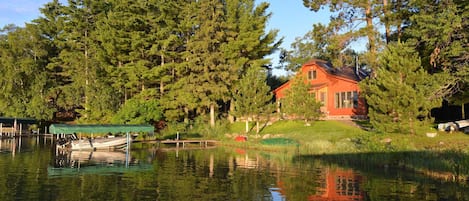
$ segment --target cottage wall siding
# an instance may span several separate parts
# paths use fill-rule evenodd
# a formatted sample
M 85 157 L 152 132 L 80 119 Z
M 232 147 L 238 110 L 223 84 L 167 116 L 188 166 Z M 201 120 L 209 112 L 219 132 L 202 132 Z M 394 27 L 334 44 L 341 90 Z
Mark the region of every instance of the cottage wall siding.
M 309 71 L 316 70 L 316 79 L 308 80 L 312 87 L 311 92 L 316 92 L 316 98 L 319 102 L 321 99 L 321 92 L 326 92 L 326 96 L 327 100 L 325 106 L 321 109 L 325 114 L 327 118 L 348 118 L 356 116 L 366 116 L 366 109 L 365 102 L 362 98 L 358 98 L 358 107 L 354 108 L 336 108 L 336 93 L 343 92 L 355 92 L 360 93 L 360 89 L 358 85 L 359 78 L 354 75 L 354 68 L 333 69 L 329 66 L 324 65 L 325 61 L 317 60 L 312 60 L 302 66 L 301 70 L 297 74 L 296 76 L 303 75 L 308 76 Z M 290 80 L 288 82 L 274 90 L 275 95 L 277 100 L 281 102 L 281 100 L 285 95 L 285 91 L 290 88 Z

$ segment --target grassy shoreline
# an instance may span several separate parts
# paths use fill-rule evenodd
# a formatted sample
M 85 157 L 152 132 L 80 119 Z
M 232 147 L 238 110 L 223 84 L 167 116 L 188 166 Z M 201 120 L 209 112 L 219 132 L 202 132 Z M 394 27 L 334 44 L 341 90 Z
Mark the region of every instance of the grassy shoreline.
M 291 151 L 298 152 L 302 154 L 329 154 L 346 153 L 379 152 L 414 151 L 433 151 L 458 150 L 467 153 L 469 152 L 469 135 L 460 132 L 452 133 L 432 131 L 438 134 L 434 137 L 427 137 L 425 131 L 421 131 L 415 135 L 378 133 L 367 131 L 355 125 L 350 121 L 331 121 L 317 121 L 307 125 L 302 121 L 279 121 L 265 127 L 262 130 L 259 134 L 251 133 L 246 134 L 242 132 L 245 125 L 241 122 L 235 123 L 230 126 L 230 132 L 220 139 L 222 145 L 233 146 L 237 146 L 245 148 L 278 151 Z M 269 145 L 265 145 L 261 143 L 264 139 L 281 138 L 294 140 L 298 142 L 299 146 Z M 237 142 L 233 139 L 239 135 L 245 135 L 249 139 L 245 142 Z

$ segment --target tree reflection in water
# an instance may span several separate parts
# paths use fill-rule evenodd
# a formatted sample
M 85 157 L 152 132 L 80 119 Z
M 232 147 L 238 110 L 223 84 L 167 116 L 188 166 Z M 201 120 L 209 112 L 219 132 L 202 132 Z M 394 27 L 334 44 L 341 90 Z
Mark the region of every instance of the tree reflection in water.
M 165 149 L 149 144 L 133 144 L 130 154 L 130 166 L 118 166 L 119 162 L 125 158 L 123 152 L 107 153 L 90 152 L 66 153 L 57 153 L 53 146 L 45 141 L 25 138 L 21 141 L 2 141 L 0 157 L 0 184 L 2 188 L 0 200 L 171 200 L 239 200 L 243 201 L 280 200 L 294 201 L 299 200 L 376 200 L 380 201 L 395 200 L 452 200 L 456 201 L 469 200 L 468 170 L 469 166 L 469 156 L 461 151 L 413 152 L 367 153 L 324 155 L 292 155 L 285 152 L 270 152 L 223 147 L 196 150 L 182 149 Z M 98 162 L 89 163 L 91 158 Z

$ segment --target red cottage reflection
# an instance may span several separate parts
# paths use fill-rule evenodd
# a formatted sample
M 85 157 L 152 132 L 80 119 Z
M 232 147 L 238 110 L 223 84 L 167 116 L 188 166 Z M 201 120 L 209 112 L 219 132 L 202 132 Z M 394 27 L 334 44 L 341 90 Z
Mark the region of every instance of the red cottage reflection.
M 317 194 L 309 196 L 307 200 L 314 201 L 360 201 L 364 200 L 364 193 L 361 187 L 363 183 L 364 177 L 361 175 L 356 173 L 351 170 L 335 169 L 326 168 L 321 181 L 318 181 L 320 185 L 317 190 Z

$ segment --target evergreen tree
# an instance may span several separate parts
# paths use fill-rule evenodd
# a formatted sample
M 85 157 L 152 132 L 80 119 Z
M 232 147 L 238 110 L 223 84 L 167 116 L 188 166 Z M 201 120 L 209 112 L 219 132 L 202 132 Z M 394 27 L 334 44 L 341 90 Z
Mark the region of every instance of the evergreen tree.
M 65 32 L 63 28 L 64 22 L 66 18 L 64 14 L 64 6 L 57 0 L 53 0 L 43 6 L 40 10 L 42 16 L 32 21 L 32 24 L 36 25 L 40 31 L 41 35 L 47 40 L 47 63 L 46 67 L 47 79 L 46 83 L 47 83 L 49 90 L 46 92 L 51 105 L 58 111 L 66 111 L 69 109 L 74 109 L 74 104 L 67 105 L 65 104 L 59 104 L 58 100 L 63 103 L 64 97 L 62 93 L 63 89 L 62 86 L 69 84 L 70 81 L 68 77 L 64 72 L 59 56 L 64 47 L 63 39 L 61 36 Z
M 99 58 L 102 53 L 98 45 L 97 38 L 96 24 L 104 15 L 108 6 L 106 2 L 98 1 L 70 0 L 66 6 L 59 6 L 60 11 L 58 12 L 62 30 L 54 41 L 60 49 L 58 56 L 52 60 L 54 61 L 53 67 L 55 71 L 61 75 L 62 82 L 56 89 L 56 103 L 60 108 L 71 109 L 81 113 L 82 121 L 90 122 L 103 121 L 115 111 L 117 106 L 116 101 L 110 101 L 105 104 L 102 101 L 114 100 L 115 95 L 106 76 L 102 63 Z
M 192 90 L 198 100 L 200 109 L 204 110 L 208 109 L 210 113 L 210 126 L 215 127 L 215 113 L 218 106 L 217 101 L 227 98 L 228 93 L 229 95 L 228 83 L 231 79 L 229 78 L 236 73 L 231 71 L 223 55 L 221 48 L 221 44 L 226 42 L 226 24 L 223 23 L 225 19 L 224 12 L 224 7 L 223 3 L 217 0 L 202 0 L 197 2 L 196 19 L 197 27 L 193 37 L 188 41 L 187 48 L 190 54 L 188 58 L 190 62 L 190 73 L 187 81 L 190 83 L 189 87 L 193 87 Z
M 469 28 L 469 4 L 465 1 L 452 0 L 443 2 L 428 0 L 417 1 L 412 4 L 417 12 L 412 15 L 410 19 L 411 24 L 407 30 L 409 37 L 408 41 L 416 44 L 419 53 L 422 59 L 422 64 L 430 73 L 450 73 L 453 78 L 441 83 L 440 89 L 435 92 L 439 96 L 447 98 L 460 91 L 467 91 L 469 70 L 469 32 L 467 31 Z M 469 99 L 467 97 L 462 99 Z
M 311 85 L 307 81 L 304 75 L 300 74 L 291 80 L 290 88 L 286 92 L 285 97 L 282 101 L 283 112 L 290 116 L 303 119 L 306 123 L 310 120 L 315 120 L 319 119 L 322 115 L 320 108 L 323 105 L 318 101 L 316 99 L 316 94 L 311 92 Z
M 208 109 L 210 113 L 210 125 L 214 126 L 215 120 L 215 111 L 218 107 L 218 103 L 225 103 L 231 99 L 232 95 L 232 86 L 240 77 L 250 65 L 262 65 L 268 62 L 262 58 L 265 56 L 272 53 L 280 42 L 274 43 L 276 35 L 276 30 L 265 34 L 264 30 L 268 15 L 264 14 L 269 4 L 264 3 L 255 8 L 252 0 L 241 1 L 237 0 L 227 1 L 203 0 L 197 2 L 196 15 L 194 34 L 187 43 L 187 50 L 189 54 L 187 58 L 190 69 L 187 79 L 189 87 L 193 87 L 193 93 L 200 104 L 198 108 L 203 111 Z
M 164 62 L 166 63 L 155 71 L 156 73 L 161 76 L 160 92 L 162 93 L 161 104 L 164 109 L 166 120 L 179 121 L 183 119 L 187 123 L 191 117 L 193 118 L 199 106 L 199 101 L 194 93 L 194 88 L 198 86 L 189 79 L 192 67 L 190 58 L 191 52 L 187 50 L 187 45 L 194 34 L 197 26 L 196 17 L 197 13 L 193 11 L 196 10 L 197 2 L 192 0 L 182 0 L 178 2 L 177 11 L 177 22 L 174 28 L 177 30 L 173 33 L 178 36 L 176 42 L 177 46 L 172 54 L 173 54 L 171 63 Z
M 237 86 L 237 93 L 234 94 L 234 99 L 235 111 L 238 117 L 244 117 L 246 124 L 246 134 L 249 130 L 249 119 L 251 118 L 256 121 L 257 128 L 256 132 L 259 133 L 259 122 L 262 115 L 268 115 L 273 112 L 272 98 L 272 93 L 270 92 L 270 88 L 266 83 L 267 76 L 265 71 L 259 68 L 255 68 L 251 67 L 247 72 L 241 79 Z
M 435 92 L 440 85 L 438 84 L 445 78 L 438 74 L 430 75 L 422 68 L 420 59 L 415 51 L 409 45 L 401 43 L 397 43 L 388 45 L 387 49 L 381 54 L 379 66 L 377 70 L 376 77 L 371 77 L 360 83 L 360 87 L 369 106 L 369 115 L 371 124 L 379 131 L 384 132 L 398 132 L 415 134 L 416 130 L 420 122 L 425 123 L 425 120 L 430 118 L 429 113 L 432 108 L 438 106 L 442 101 L 441 97 L 435 96 Z
M 281 40 L 276 41 L 278 30 L 271 30 L 266 33 L 266 23 L 270 16 L 270 15 L 267 11 L 269 4 L 265 2 L 261 2 L 256 6 L 254 1 L 250 0 L 229 0 L 226 4 L 227 43 L 222 44 L 222 49 L 229 65 L 233 72 L 237 72 L 232 77 L 229 88 L 231 93 L 235 93 L 235 85 L 246 72 L 250 68 L 257 68 L 257 66 L 261 66 L 265 68 L 270 68 L 269 65 L 270 61 L 265 56 L 274 53 L 282 42 Z M 230 109 L 228 117 L 230 121 L 234 120 L 232 114 L 234 109 L 233 100 L 230 100 L 228 104 Z

